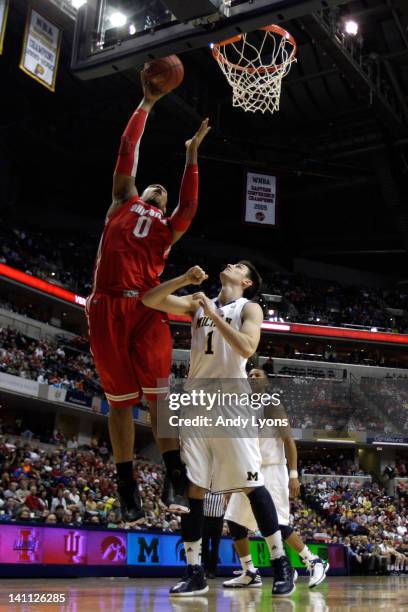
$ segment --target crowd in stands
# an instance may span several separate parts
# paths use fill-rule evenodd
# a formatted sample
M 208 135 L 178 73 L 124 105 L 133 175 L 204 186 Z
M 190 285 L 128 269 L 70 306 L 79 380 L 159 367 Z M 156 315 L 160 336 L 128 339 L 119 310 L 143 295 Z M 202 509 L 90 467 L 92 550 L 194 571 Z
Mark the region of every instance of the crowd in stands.
M 364 471 L 357 465 L 355 463 L 353 459 L 344 457 L 342 454 L 337 452 L 338 459 L 334 459 L 332 456 L 328 455 L 320 460 L 314 459 L 315 460 L 308 459 L 310 460 L 299 461 L 299 469 L 302 474 L 336 475 L 349 476 L 360 476 L 365 475 Z
M 91 287 L 92 268 L 97 246 L 97 236 L 92 239 L 79 236 L 77 239 L 64 237 L 60 235 L 56 236 L 53 232 L 40 231 L 31 229 L 13 227 L 3 220 L 0 221 L 0 262 L 21 270 L 26 273 L 67 288 L 83 295 L 88 295 Z
M 361 573 L 377 573 L 408 572 L 408 491 L 404 488 L 398 489 L 396 496 L 388 496 L 383 487 L 374 482 L 364 484 L 360 487 L 356 484 L 344 484 L 334 478 L 331 482 L 317 477 L 314 482 L 303 486 L 301 507 L 305 503 L 308 509 L 295 507 L 294 515 L 295 523 L 302 525 L 304 532 L 313 534 L 313 539 L 331 543 L 340 543 L 346 545 L 352 568 Z
M 292 428 L 309 429 L 311 428 L 328 432 L 341 432 L 345 434 L 355 431 L 384 431 L 384 421 L 376 412 L 372 405 L 363 401 L 360 394 L 358 385 L 350 386 L 348 381 L 335 381 L 327 379 L 319 379 L 318 384 L 315 379 L 294 377 L 271 379 L 271 389 L 275 392 L 279 392 Z
M 393 298 L 398 296 L 399 308 L 404 309 L 408 308 L 408 290 L 401 287 L 392 291 L 356 286 L 349 286 L 341 285 L 337 282 L 311 278 L 303 274 L 284 274 L 279 272 L 267 275 L 266 279 L 269 287 L 270 293 L 283 296 L 285 300 L 295 308 L 295 313 L 292 308 L 290 318 L 293 322 L 314 323 L 339 326 L 353 324 L 358 326 L 382 328 L 392 330 L 395 326 L 395 320 L 386 308 L 396 308 Z
M 101 395 L 102 393 L 91 355 L 89 350 L 83 350 L 85 345 L 80 347 L 79 341 L 76 347 L 63 339 L 46 339 L 34 340 L 10 327 L 2 327 L 0 331 L 0 371 L 36 381 L 42 384 L 47 384 L 66 389 L 73 389 L 91 395 Z
M 136 456 L 135 468 L 145 515 L 130 525 L 125 523 L 121 514 L 115 479 L 115 466 L 106 443 L 94 443 L 88 448 L 78 448 L 78 442 L 75 437 L 62 444 L 60 432 L 55 432 L 54 446 L 44 450 L 44 445 L 4 436 L 0 440 L 0 521 L 25 521 L 78 526 L 83 525 L 99 525 L 110 528 L 152 529 L 171 532 L 179 531 L 179 518 L 167 512 L 160 499 L 163 475 L 162 467 Z
M 408 380 L 402 379 L 397 379 L 388 378 L 384 379 L 362 379 L 361 388 L 371 405 L 376 406 L 378 411 L 383 414 L 383 420 L 388 422 L 388 429 L 399 433 L 404 436 L 408 436 Z
M 283 296 L 278 309 L 279 315 L 296 322 L 315 323 L 340 326 L 350 324 L 359 326 L 383 328 L 389 330 L 399 328 L 401 332 L 408 326 L 402 318 L 397 322 L 388 308 L 408 310 L 408 290 L 403 284 L 388 290 L 355 286 L 345 286 L 337 282 L 311 278 L 303 274 L 293 274 L 286 272 L 265 272 L 264 277 L 264 289 L 266 293 Z M 99 236 L 86 236 L 66 237 L 47 232 L 12 226 L 3 220 L 0 224 L 0 262 L 22 270 L 27 273 L 60 285 L 85 296 L 90 292 L 93 266 Z M 188 267 L 195 264 L 202 265 L 209 274 L 209 279 L 202 287 L 211 296 L 215 294 L 219 288 L 219 271 L 226 262 L 216 258 L 209 253 L 207 257 L 191 255 L 178 248 L 170 257 L 163 276 L 164 279 L 181 274 Z

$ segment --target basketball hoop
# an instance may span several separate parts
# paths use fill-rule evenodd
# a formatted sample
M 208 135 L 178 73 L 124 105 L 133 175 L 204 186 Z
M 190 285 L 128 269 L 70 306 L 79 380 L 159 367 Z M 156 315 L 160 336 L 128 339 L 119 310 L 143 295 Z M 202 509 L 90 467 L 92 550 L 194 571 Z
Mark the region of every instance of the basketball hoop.
M 241 34 L 224 41 L 212 45 L 212 54 L 225 76 L 233 91 L 233 106 L 242 108 L 246 111 L 255 112 L 259 110 L 263 113 L 267 111 L 274 112 L 279 110 L 282 79 L 288 74 L 292 64 L 296 59 L 296 41 L 286 30 L 276 25 L 270 25 L 261 28 L 255 32 Z

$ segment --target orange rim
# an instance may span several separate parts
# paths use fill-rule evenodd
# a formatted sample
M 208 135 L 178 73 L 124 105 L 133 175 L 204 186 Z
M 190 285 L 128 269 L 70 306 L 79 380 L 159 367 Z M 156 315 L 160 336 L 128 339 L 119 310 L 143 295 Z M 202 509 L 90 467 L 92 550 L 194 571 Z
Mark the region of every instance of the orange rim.
M 238 71 L 247 72 L 251 74 L 256 73 L 261 73 L 270 72 L 268 73 L 278 72 L 283 67 L 283 63 L 275 66 L 255 68 L 253 67 L 245 67 L 234 64 L 224 57 L 219 50 L 220 47 L 224 47 L 239 41 L 243 38 L 243 33 L 235 36 L 218 43 L 214 43 L 212 50 L 213 58 L 222 63 L 232 67 Z M 259 28 L 259 29 L 267 32 L 271 32 L 279 35 L 288 41 L 292 46 L 292 51 L 288 60 L 285 64 L 292 62 L 296 55 L 297 49 L 297 45 L 295 40 L 289 32 L 277 25 L 273 24 Z

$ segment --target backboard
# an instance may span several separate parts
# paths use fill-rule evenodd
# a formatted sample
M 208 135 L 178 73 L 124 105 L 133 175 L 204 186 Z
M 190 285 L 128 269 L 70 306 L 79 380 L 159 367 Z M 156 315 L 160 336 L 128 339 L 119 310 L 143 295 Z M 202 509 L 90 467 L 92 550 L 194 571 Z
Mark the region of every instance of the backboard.
M 342 0 L 193 0 L 100 0 L 90 0 L 79 9 L 75 32 L 72 61 L 72 69 L 80 78 L 87 79 L 98 77 L 141 65 L 146 61 L 173 53 L 179 53 L 201 47 L 271 23 L 279 23 L 337 3 Z

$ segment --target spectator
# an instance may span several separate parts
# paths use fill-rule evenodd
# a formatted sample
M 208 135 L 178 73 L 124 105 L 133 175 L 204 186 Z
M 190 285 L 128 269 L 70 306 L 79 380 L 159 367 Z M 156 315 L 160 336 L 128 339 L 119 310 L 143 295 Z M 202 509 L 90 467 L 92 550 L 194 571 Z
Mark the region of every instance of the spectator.
M 72 438 L 69 439 L 67 443 L 67 448 L 70 449 L 77 449 L 78 447 L 78 440 L 76 435 L 73 435 Z
M 34 519 L 34 514 L 30 512 L 29 508 L 26 506 L 22 506 L 19 512 L 17 513 L 16 518 L 19 521 L 30 521 L 33 517 Z
M 57 518 L 55 514 L 53 513 L 49 513 L 45 520 L 45 523 L 48 524 L 57 524 Z
M 40 513 L 44 510 L 45 506 L 41 498 L 37 494 L 37 488 L 34 484 L 30 488 L 30 494 L 26 497 L 25 504 L 31 512 Z
M 56 506 L 55 511 L 54 513 L 56 517 L 56 520 L 57 524 L 60 524 L 64 522 L 64 518 L 66 509 L 63 504 L 59 504 L 57 505 Z
M 16 492 L 16 496 L 18 500 L 20 503 L 24 503 L 30 492 L 28 488 L 28 482 L 26 478 L 21 478 L 20 480 L 20 484 Z
M 64 491 L 62 488 L 58 488 L 56 496 L 52 499 L 51 505 L 51 509 L 50 509 L 52 513 L 56 512 L 57 507 L 61 505 L 65 511 L 66 507 L 66 500 L 64 496 Z

